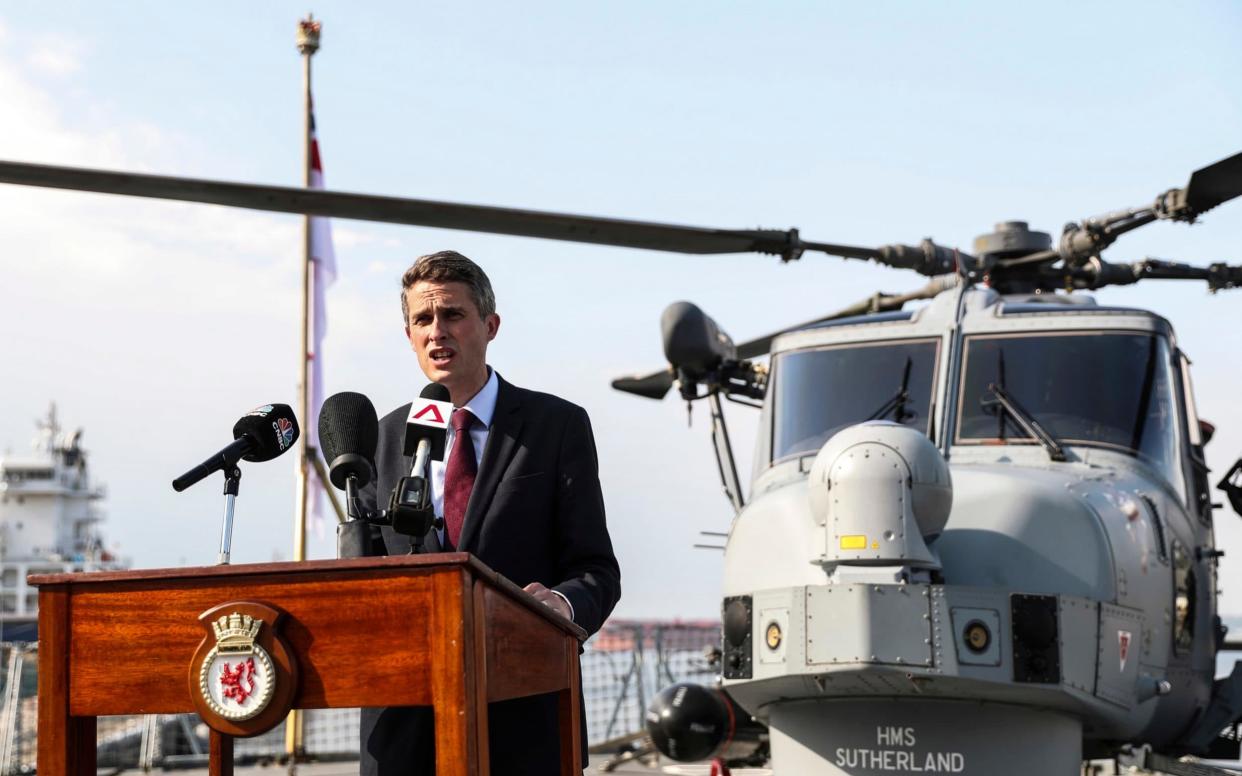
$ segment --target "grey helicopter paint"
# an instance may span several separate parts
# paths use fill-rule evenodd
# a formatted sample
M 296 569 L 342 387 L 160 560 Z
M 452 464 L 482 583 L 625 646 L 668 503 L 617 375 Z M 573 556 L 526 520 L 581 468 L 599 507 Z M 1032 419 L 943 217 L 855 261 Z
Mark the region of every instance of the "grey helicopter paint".
M 1157 258 L 1114 264 L 1101 256 L 1124 233 L 1160 219 L 1189 223 L 1242 193 L 1242 153 L 1195 171 L 1185 187 L 1168 190 L 1151 204 L 1069 224 L 1056 241 L 1020 222 L 1003 223 L 968 253 L 931 242 L 871 248 L 803 240 L 797 229 L 715 229 L 438 202 L 0 161 L 0 182 L 700 254 L 759 252 L 794 261 L 811 251 L 909 269 L 931 280 L 913 293 L 875 296 L 846 310 L 735 346 L 720 326 L 690 303 L 671 306 L 663 318 L 667 368 L 612 383 L 621 390 L 658 400 L 674 388 L 686 402 L 708 401 L 723 484 L 737 511 L 726 546 L 720 690 L 678 685 L 660 694 L 647 716 L 651 738 L 667 755 L 716 757 L 726 763 L 767 763 L 781 776 L 902 773 L 1077 774 L 1082 758 L 1123 754 L 1171 773 L 1192 773 L 1173 759 L 1183 754 L 1237 757 L 1237 740 L 1220 734 L 1242 716 L 1242 671 L 1213 682 L 1214 657 L 1228 645 L 1215 610 L 1214 508 L 1203 451 L 1212 431 L 1195 416 L 1188 364 L 1167 321 L 1144 310 L 1099 307 L 1080 291 L 1157 279 L 1203 280 L 1213 292 L 1242 286 L 1242 266 L 1217 263 L 1204 268 Z M 759 454 L 745 502 L 721 411 L 723 400 L 760 404 Z M 1242 460 L 1218 484 L 1242 512 Z M 917 312 L 902 307 L 917 298 L 932 301 Z M 750 360 L 771 353 L 770 366 Z
M 1097 744 L 1135 741 L 1170 746 L 1209 701 L 1216 644 L 1211 612 L 1216 570 L 1210 529 L 1192 513 L 1190 430 L 1199 424 L 1179 385 L 1180 362 L 1168 323 L 1142 311 L 1102 309 L 1078 298 L 1003 297 L 992 290 L 962 287 L 903 319 L 848 323 L 785 334 L 775 340 L 751 500 L 734 521 L 725 551 L 724 600 L 749 612 L 752 661 L 731 665 L 738 645 L 726 644 L 724 686 L 739 703 L 770 724 L 772 763 L 787 773 L 999 773 L 1072 773 Z M 1038 351 L 1048 363 L 1076 364 L 1073 347 L 1113 336 L 1134 339 L 1140 349 L 1156 341 L 1156 379 L 1167 391 L 1146 409 L 1144 422 L 1169 421 L 1161 430 L 1178 466 L 1137 457 L 1122 445 L 1087 439 L 1060 439 L 1066 461 L 1056 461 L 1034 438 L 985 413 L 970 413 L 961 398 L 979 386 L 972 359 L 992 359 L 998 343 L 1039 339 Z M 780 401 L 810 385 L 782 386 L 787 360 L 820 356 L 849 368 L 848 350 L 873 351 L 865 359 L 895 390 L 901 385 L 904 361 L 919 347 L 923 374 L 906 380 L 924 393 L 908 397 L 902 422 L 871 420 L 830 433 L 826 440 L 785 439 Z M 1055 433 L 1062 426 L 1028 393 L 1037 386 L 1011 378 L 1011 390 Z M 859 419 L 888 398 L 876 391 L 857 394 Z M 826 367 L 812 374 L 820 381 L 849 379 Z M 808 371 L 789 365 L 797 380 Z

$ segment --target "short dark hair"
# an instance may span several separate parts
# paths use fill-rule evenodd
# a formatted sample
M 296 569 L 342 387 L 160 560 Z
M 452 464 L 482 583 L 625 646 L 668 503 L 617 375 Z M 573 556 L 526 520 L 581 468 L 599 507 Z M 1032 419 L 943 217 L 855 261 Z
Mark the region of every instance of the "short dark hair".
M 481 317 L 485 318 L 495 313 L 496 306 L 494 293 L 490 281 L 482 268 L 465 256 L 456 251 L 446 250 L 420 256 L 402 275 L 401 304 L 404 324 L 408 325 L 409 310 L 406 292 L 416 284 L 423 281 L 438 282 L 461 282 L 467 286 Z

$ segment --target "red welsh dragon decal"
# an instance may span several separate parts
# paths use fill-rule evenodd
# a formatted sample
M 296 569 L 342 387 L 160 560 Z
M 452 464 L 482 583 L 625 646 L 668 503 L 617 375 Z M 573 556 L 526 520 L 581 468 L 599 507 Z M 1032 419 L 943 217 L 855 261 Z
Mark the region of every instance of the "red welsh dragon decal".
M 220 681 L 224 689 L 221 694 L 227 699 L 232 699 L 240 705 L 254 693 L 256 687 L 255 676 L 255 665 L 253 657 L 244 662 L 240 662 L 234 670 L 227 661 L 223 666 Z

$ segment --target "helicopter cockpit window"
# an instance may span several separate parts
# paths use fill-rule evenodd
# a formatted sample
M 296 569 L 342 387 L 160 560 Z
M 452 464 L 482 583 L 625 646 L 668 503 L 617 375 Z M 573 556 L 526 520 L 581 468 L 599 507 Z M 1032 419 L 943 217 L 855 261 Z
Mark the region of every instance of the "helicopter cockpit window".
M 1000 386 L 1060 443 L 1116 448 L 1135 454 L 1159 471 L 1179 494 L 1183 489 L 1177 442 L 1176 406 L 1168 345 L 1164 337 L 1143 333 L 1090 333 L 978 336 L 967 339 L 956 436 L 957 444 L 1036 443 L 994 399 L 994 386 Z
M 931 410 L 939 341 L 931 339 L 840 346 L 791 352 L 777 356 L 773 374 L 775 417 L 772 460 L 817 452 L 831 436 L 841 429 L 870 419 L 894 421 L 911 426 L 930 434 Z

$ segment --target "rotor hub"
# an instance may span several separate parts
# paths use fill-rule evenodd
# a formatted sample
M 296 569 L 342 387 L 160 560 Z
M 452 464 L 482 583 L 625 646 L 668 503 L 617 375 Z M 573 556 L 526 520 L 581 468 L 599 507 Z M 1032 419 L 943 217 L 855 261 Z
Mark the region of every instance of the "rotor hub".
M 976 237 L 974 244 L 974 253 L 981 258 L 996 258 L 1001 259 L 1019 257 L 1051 248 L 1052 240 L 1048 233 L 1030 230 L 1026 221 L 1007 221 L 996 224 L 993 232 Z

